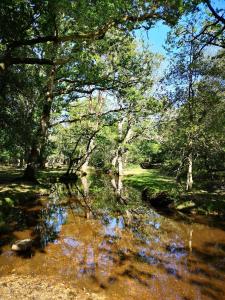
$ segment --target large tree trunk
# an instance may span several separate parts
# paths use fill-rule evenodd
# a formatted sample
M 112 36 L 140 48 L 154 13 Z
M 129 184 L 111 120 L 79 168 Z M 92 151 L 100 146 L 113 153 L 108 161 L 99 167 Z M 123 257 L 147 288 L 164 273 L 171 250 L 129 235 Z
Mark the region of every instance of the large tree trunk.
M 46 139 L 44 143 L 41 147 L 40 152 L 38 158 L 37 164 L 38 168 L 43 170 L 44 169 L 46 168 L 46 163 L 47 159 L 46 157 L 45 150 L 47 137 L 46 135 Z
M 31 150 L 29 154 L 27 166 L 24 173 L 24 179 L 31 181 L 36 181 L 36 170 L 39 162 L 40 165 L 40 154 L 43 150 L 45 146 L 47 138 L 50 118 L 51 114 L 51 110 L 54 97 L 53 96 L 54 80 L 56 71 L 56 67 L 54 65 L 51 69 L 51 70 L 47 87 L 47 91 L 46 96 L 43 107 L 42 114 L 36 138 L 34 142 Z M 42 161 L 43 163 L 43 158 Z
M 127 204 L 127 200 L 125 196 L 123 194 L 123 184 L 121 176 L 113 176 L 111 180 L 111 183 L 113 187 L 118 200 L 121 204 Z
M 24 172 L 23 179 L 30 181 L 36 182 L 36 160 L 38 156 L 36 147 L 33 147 L 30 152 L 28 158 L 28 160 L 26 168 Z
M 113 158 L 111 162 L 111 164 L 114 170 L 119 176 L 122 176 L 123 174 L 123 155 L 124 151 L 122 145 L 120 145 L 116 151 L 115 156 Z
M 111 163 L 113 167 L 116 171 L 119 176 L 122 176 L 123 174 L 123 170 L 124 154 L 125 154 L 127 150 L 126 147 L 126 143 L 127 143 L 131 140 L 132 136 L 132 133 L 131 124 L 128 122 L 124 133 L 124 123 L 126 122 L 126 118 L 123 118 L 118 124 L 118 133 L 119 141 L 117 149 L 115 155 L 112 160 Z
M 82 172 L 87 173 L 87 171 L 89 163 L 91 156 L 91 154 L 95 147 L 94 138 L 95 137 L 93 137 L 88 145 L 86 151 L 87 149 L 87 153 L 84 159 L 84 163 L 82 164 L 81 168 L 80 168 Z

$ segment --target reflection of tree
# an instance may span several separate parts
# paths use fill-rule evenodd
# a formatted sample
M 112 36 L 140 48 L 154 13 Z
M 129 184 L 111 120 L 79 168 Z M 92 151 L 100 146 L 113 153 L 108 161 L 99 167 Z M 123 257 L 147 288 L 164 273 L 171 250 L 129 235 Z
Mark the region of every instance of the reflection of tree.
M 10 207 L 6 209 L 2 209 L 1 215 L 2 221 L 0 228 L 1 239 L 0 244 L 0 248 L 4 245 L 10 245 L 16 240 L 21 239 L 26 239 L 31 237 L 33 240 L 33 250 L 38 248 L 44 249 L 46 245 L 56 239 L 61 229 L 61 225 L 65 223 L 67 217 L 67 213 L 66 209 L 59 204 L 58 198 L 58 194 L 54 187 L 53 192 L 54 197 L 49 199 L 47 204 L 45 205 L 38 199 L 29 199 L 29 201 L 18 203 L 17 205 Z M 3 228 L 2 224 L 5 225 Z
M 73 215 L 74 215 L 74 211 L 79 212 L 77 211 L 82 211 L 84 216 L 88 219 L 92 218 L 95 214 L 91 206 L 92 199 L 89 195 L 89 186 L 90 184 L 88 176 L 82 176 L 79 180 L 78 182 L 72 183 L 65 183 L 66 192 L 68 197 L 67 202 L 68 207 L 71 209 Z
M 61 229 L 62 224 L 64 224 L 66 220 L 67 216 L 67 214 L 66 209 L 60 206 L 53 204 L 55 205 L 51 205 L 45 209 L 40 210 L 38 224 L 35 226 L 34 231 L 35 240 L 37 241 L 39 245 L 42 249 L 50 242 L 54 241 L 58 235 Z

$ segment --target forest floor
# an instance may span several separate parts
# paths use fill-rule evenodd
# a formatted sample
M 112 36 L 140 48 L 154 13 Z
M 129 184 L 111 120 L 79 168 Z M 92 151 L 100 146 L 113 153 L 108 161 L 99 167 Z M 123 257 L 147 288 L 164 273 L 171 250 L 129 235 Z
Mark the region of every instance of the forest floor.
M 5 204 L 11 205 L 15 202 L 14 198 L 19 202 L 23 201 L 25 202 L 31 199 L 37 198 L 41 196 L 49 195 L 49 189 L 51 182 L 55 182 L 59 176 L 63 174 L 66 171 L 62 169 L 54 169 L 39 171 L 37 177 L 39 184 L 35 184 L 31 182 L 27 182 L 20 179 L 22 177 L 23 171 L 20 169 L 7 166 L 0 166 L 0 205 Z

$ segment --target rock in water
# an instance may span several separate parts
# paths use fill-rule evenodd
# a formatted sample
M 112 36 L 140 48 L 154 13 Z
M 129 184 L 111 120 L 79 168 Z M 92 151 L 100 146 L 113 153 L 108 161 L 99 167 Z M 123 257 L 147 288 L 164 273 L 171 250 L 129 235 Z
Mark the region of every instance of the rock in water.
M 14 251 L 23 252 L 31 250 L 32 245 L 33 241 L 30 239 L 26 239 L 22 240 L 18 240 L 13 244 L 11 249 Z

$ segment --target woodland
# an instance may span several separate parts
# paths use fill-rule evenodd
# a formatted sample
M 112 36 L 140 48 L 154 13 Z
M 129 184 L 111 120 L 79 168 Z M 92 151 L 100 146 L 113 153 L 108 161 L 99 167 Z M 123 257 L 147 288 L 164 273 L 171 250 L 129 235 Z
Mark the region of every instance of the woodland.
M 144 202 L 161 209 L 171 208 L 185 215 L 200 214 L 223 217 L 225 213 L 225 27 L 225 0 L 15 0 L 0 0 L 0 211 L 0 233 L 5 234 L 8 211 L 32 202 L 35 197 L 49 195 L 49 188 L 56 183 L 73 184 L 89 176 L 109 178 L 116 177 L 113 187 L 116 192 L 118 204 L 129 206 L 129 197 L 121 193 L 122 182 L 139 191 Z M 166 55 L 151 50 L 146 40 L 151 43 L 151 29 L 165 24 L 170 28 L 164 47 Z M 96 187 L 96 194 L 105 197 Z M 0 248 L 7 244 L 0 239 Z M 83 196 L 87 197 L 87 190 L 84 189 Z M 147 38 L 140 37 L 143 32 Z M 74 194 L 69 190 L 70 197 Z
M 67 169 L 66 174 L 75 173 L 80 170 L 85 170 L 89 164 L 95 168 L 110 169 L 122 175 L 124 164 L 159 164 L 167 173 L 179 179 L 186 177 L 186 189 L 191 190 L 194 181 L 193 177 L 212 177 L 224 171 L 224 32 L 225 22 L 222 9 L 216 10 L 209 1 L 93 1 L 9 1 L 1 1 L 1 30 L 0 34 L 1 46 L 1 99 L 0 111 L 1 129 L 1 164 L 14 164 L 24 168 L 24 178 L 33 181 L 37 170 L 49 166 L 65 165 Z M 172 27 L 166 45 L 170 61 L 162 76 L 157 73 L 164 58 L 159 54 L 153 53 L 135 38 L 135 32 L 142 29 L 148 30 L 160 20 Z

